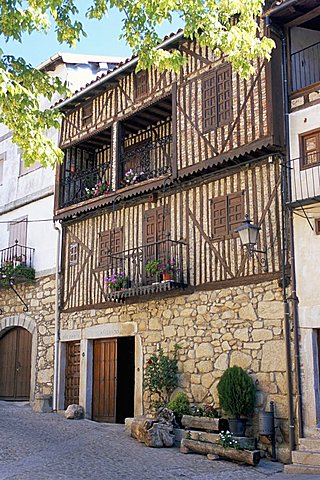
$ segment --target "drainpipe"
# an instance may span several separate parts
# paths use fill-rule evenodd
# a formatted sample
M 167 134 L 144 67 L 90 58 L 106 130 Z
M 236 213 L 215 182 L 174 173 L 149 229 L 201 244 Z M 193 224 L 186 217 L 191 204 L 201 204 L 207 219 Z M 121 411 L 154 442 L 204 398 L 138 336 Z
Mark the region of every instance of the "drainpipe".
M 299 334 L 298 299 L 296 291 L 296 277 L 295 254 L 295 249 L 293 223 L 293 211 L 291 205 L 286 205 L 286 202 L 291 200 L 291 195 L 292 191 L 291 184 L 291 173 L 290 160 L 291 156 L 290 139 L 289 112 L 289 95 L 288 91 L 287 62 L 287 44 L 285 35 L 283 33 L 282 40 L 282 58 L 284 78 L 283 81 L 284 107 L 284 111 L 285 131 L 287 158 L 284 166 L 287 189 L 284 207 L 288 212 L 287 219 L 288 223 L 287 227 L 287 231 L 289 238 L 290 248 L 291 281 L 292 293 L 291 291 L 292 307 L 292 315 L 293 337 L 294 343 L 295 373 L 297 404 L 298 433 L 299 439 L 304 437 L 303 429 L 302 392 L 300 355 Z
M 61 239 L 61 231 L 54 221 L 54 228 L 58 233 L 57 237 L 56 260 L 56 266 L 55 279 L 56 283 L 55 296 L 55 331 L 54 354 L 54 371 L 53 394 L 53 411 L 57 413 L 58 400 L 57 402 L 58 390 L 58 379 L 59 357 L 59 348 L 60 326 L 59 298 L 59 283 L 60 261 Z
M 282 280 L 283 284 L 284 322 L 284 329 L 286 348 L 287 373 L 288 410 L 289 432 L 289 441 L 291 453 L 296 448 L 295 437 L 294 413 L 292 379 L 291 335 L 290 318 L 290 313 L 286 288 L 286 268 L 289 263 L 289 254 L 288 243 L 290 243 L 291 251 L 290 263 L 291 267 L 291 277 L 293 308 L 292 322 L 294 345 L 295 367 L 295 379 L 297 391 L 297 406 L 298 434 L 300 439 L 303 435 L 302 408 L 301 383 L 300 354 L 299 349 L 298 314 L 298 309 L 296 291 L 296 281 L 293 228 L 293 220 L 292 209 L 287 207 L 287 203 L 291 196 L 290 149 L 289 106 L 289 96 L 287 67 L 288 63 L 287 56 L 287 47 L 286 36 L 282 30 L 280 36 L 282 47 L 282 77 L 283 99 L 285 138 L 287 157 L 283 158 L 282 169 L 282 223 L 283 227 L 282 238 Z

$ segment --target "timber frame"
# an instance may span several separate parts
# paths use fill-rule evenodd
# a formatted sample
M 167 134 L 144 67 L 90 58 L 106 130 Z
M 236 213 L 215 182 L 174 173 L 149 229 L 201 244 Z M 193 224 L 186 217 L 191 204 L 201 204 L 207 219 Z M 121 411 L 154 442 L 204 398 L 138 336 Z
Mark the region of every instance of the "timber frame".
M 174 34 L 167 48 L 179 48 L 187 61 L 179 73 L 158 72 L 153 68 L 146 72 L 135 74 L 131 61 L 106 75 L 104 81 L 85 88 L 73 99 L 61 103 L 65 115 L 62 125 L 60 146 L 65 152 L 65 162 L 56 172 L 55 219 L 62 221 L 63 239 L 63 258 L 62 307 L 69 311 L 120 302 L 137 301 L 137 297 L 175 293 L 181 289 L 213 289 L 279 278 L 281 268 L 280 161 L 278 156 L 283 150 L 282 114 L 280 66 L 280 49 L 276 51 L 270 63 L 257 61 L 256 74 L 245 81 L 230 68 L 226 59 L 217 57 L 207 48 L 202 48 L 194 41 L 188 41 Z M 264 273 L 258 259 L 246 256 L 234 231 L 246 212 L 261 229 L 259 248 L 268 251 L 269 272 Z M 152 260 L 170 261 L 173 257 L 179 265 L 170 285 L 145 273 L 146 264 Z M 121 268 L 127 278 L 119 294 L 106 288 L 106 279 Z M 99 265 L 101 257 L 108 260 Z M 209 122 L 204 123 L 205 114 Z

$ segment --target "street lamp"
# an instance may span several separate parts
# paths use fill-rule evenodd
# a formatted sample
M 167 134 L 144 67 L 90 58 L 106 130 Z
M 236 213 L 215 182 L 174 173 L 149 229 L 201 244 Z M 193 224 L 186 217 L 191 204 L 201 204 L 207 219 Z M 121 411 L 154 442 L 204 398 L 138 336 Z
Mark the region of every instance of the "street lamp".
M 253 257 L 256 253 L 265 255 L 262 263 L 257 255 L 257 259 L 262 266 L 263 264 L 264 272 L 268 272 L 267 254 L 267 250 L 258 250 L 254 247 L 257 243 L 259 231 L 262 229 L 258 226 L 253 224 L 249 217 L 247 213 L 244 220 L 241 225 L 237 228 L 235 230 L 239 235 L 242 246 L 246 248 L 248 253 L 248 256 Z

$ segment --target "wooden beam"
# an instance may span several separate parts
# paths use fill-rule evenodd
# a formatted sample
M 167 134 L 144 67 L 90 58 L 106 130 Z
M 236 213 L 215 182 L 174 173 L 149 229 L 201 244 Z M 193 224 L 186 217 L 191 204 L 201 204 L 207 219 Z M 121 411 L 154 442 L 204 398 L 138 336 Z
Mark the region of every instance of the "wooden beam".
M 317 7 L 301 16 L 285 24 L 286 29 L 287 28 L 291 28 L 295 26 L 300 25 L 307 22 L 320 15 L 320 6 Z

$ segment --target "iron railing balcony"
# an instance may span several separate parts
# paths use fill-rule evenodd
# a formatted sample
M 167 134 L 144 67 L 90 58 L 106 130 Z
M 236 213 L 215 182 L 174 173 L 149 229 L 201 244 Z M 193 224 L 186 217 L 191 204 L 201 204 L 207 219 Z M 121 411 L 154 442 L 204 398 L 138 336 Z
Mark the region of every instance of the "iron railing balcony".
M 292 91 L 296 91 L 310 86 L 319 82 L 320 82 L 320 41 L 308 47 L 291 54 L 291 87 Z
M 180 288 L 185 288 L 188 284 L 187 257 L 187 243 L 180 241 L 175 241 L 168 239 L 134 248 L 129 249 L 107 257 L 107 263 L 103 266 L 106 296 L 107 301 L 122 301 L 129 297 L 144 295 Z M 159 263 L 159 268 L 150 273 L 146 267 L 152 262 Z M 161 270 L 169 270 L 166 272 L 161 272 Z
M 119 188 L 135 184 L 162 176 L 171 172 L 172 148 L 172 135 L 167 135 L 155 141 L 149 140 L 135 147 L 133 147 L 120 154 L 119 175 Z
M 12 281 L 17 284 L 20 281 L 33 280 L 35 276 L 35 272 L 33 266 L 34 255 L 35 249 L 21 245 L 16 241 L 14 245 L 4 249 L 0 250 L 0 286 L 5 287 Z
M 65 170 L 60 181 L 60 199 L 59 206 L 62 208 L 96 197 L 103 195 L 111 184 L 111 168 L 110 161 L 106 163 L 101 163 L 95 167 L 77 171 L 74 172 Z
M 291 190 L 290 197 L 288 201 L 291 205 L 295 206 L 314 203 L 320 201 L 320 152 L 318 153 L 313 153 L 305 157 L 301 157 L 290 160 L 290 171 L 289 173 L 291 177 Z

